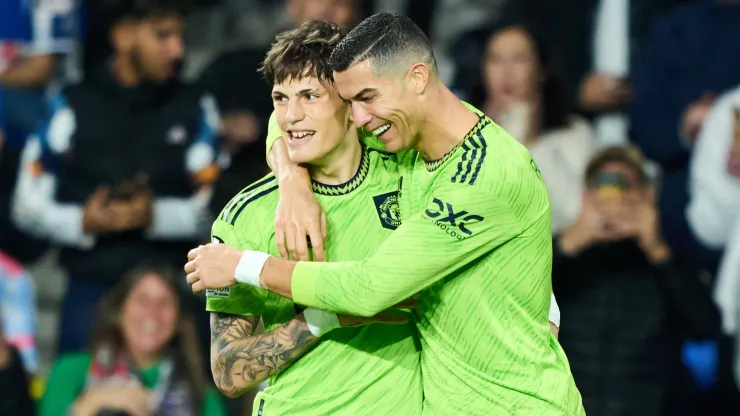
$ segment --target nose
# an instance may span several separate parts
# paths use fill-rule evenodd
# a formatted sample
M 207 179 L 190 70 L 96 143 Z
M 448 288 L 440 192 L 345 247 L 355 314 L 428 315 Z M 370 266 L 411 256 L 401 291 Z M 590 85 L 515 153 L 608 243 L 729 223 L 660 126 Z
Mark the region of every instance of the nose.
M 285 117 L 285 120 L 290 124 L 296 123 L 304 118 L 304 112 L 299 100 L 289 100 Z
M 363 127 L 369 123 L 372 119 L 372 115 L 367 110 L 364 105 L 357 103 L 353 103 L 351 110 L 352 112 L 352 117 L 356 126 Z

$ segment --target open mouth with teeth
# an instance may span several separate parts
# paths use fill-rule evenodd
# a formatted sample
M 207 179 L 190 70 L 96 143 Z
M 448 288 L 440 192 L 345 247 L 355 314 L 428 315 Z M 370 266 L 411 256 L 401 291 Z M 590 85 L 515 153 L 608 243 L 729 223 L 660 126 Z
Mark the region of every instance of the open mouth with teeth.
M 316 132 L 311 130 L 289 130 L 289 144 L 295 146 L 301 145 L 311 140 Z
M 377 128 L 372 130 L 372 134 L 373 134 L 378 137 L 380 137 L 390 129 L 392 125 L 391 123 L 387 123 L 387 124 L 381 126 Z

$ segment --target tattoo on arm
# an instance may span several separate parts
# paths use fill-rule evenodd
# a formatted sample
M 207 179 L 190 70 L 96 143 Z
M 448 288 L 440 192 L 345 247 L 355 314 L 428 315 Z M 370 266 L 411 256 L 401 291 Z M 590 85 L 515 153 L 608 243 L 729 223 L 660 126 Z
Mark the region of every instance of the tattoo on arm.
M 260 317 L 247 317 L 218 313 L 211 313 L 211 366 L 215 383 L 222 392 L 231 398 L 242 394 L 286 367 L 308 350 L 319 339 L 310 332 L 302 314 L 269 333 L 254 335 Z

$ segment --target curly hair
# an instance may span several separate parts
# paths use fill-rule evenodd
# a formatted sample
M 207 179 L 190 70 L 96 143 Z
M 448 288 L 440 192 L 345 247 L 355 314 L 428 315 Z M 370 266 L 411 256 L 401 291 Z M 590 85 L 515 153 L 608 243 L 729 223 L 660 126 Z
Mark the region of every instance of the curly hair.
M 344 37 L 346 32 L 335 24 L 317 20 L 313 20 L 304 23 L 297 28 L 283 32 L 277 36 L 259 69 L 266 81 L 271 85 L 279 84 L 291 79 L 297 79 L 307 77 L 316 77 L 323 83 L 333 83 L 333 72 L 329 64 L 330 57 L 335 47 Z

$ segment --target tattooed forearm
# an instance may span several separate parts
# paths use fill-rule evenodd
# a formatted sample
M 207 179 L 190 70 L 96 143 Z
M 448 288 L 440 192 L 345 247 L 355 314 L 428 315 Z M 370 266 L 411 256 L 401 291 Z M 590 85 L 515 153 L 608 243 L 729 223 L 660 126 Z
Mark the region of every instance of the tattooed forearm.
M 278 371 L 286 367 L 310 348 L 319 339 L 310 332 L 302 314 L 269 333 L 253 335 L 260 317 L 245 317 L 227 314 L 211 313 L 211 365 L 215 383 L 224 394 L 230 397 L 235 397 L 240 395 L 267 379 Z

